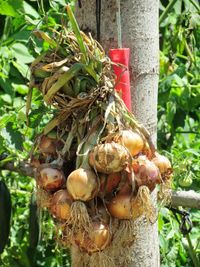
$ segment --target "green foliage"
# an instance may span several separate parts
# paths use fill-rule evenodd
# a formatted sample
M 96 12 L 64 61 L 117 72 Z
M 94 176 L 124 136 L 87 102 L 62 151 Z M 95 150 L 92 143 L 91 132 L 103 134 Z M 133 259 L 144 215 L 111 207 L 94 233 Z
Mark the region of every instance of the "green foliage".
M 199 40 L 200 32 L 200 7 L 197 1 L 181 0 L 183 1 L 169 1 L 170 3 L 174 2 L 167 14 L 161 16 L 161 18 L 166 17 L 161 22 L 160 26 L 161 38 L 160 65 L 159 97 L 158 106 L 158 143 L 159 149 L 166 150 L 166 155 L 172 159 L 174 171 L 174 188 L 178 190 L 191 189 L 199 192 L 200 184 L 200 163 L 199 159 L 200 143 L 200 75 L 200 44 Z M 165 209 L 161 209 L 159 220 L 160 243 L 161 251 L 162 266 L 199 266 L 195 261 L 194 256 L 200 263 L 199 242 L 199 235 L 198 230 L 200 226 L 198 219 L 200 215 L 199 211 L 190 210 L 190 215 L 193 222 L 194 226 L 190 235 L 184 237 L 179 230 L 179 226 L 175 218 L 170 212 Z M 168 1 L 161 1 L 161 10 L 169 3 Z

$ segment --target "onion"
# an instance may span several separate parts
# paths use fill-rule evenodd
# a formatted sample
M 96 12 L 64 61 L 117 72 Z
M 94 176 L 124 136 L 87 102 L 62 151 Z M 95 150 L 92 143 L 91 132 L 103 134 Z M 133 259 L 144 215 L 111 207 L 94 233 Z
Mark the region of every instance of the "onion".
M 105 175 L 100 175 L 100 193 L 103 195 L 111 193 L 118 185 L 121 179 L 121 175 L 118 171 L 118 173 L 112 173 L 107 176 Z
M 63 173 L 61 170 L 50 165 L 45 164 L 40 166 L 37 171 L 37 176 L 36 178 L 38 186 L 43 189 L 49 191 L 55 191 L 61 188 L 63 185 L 65 181 L 65 178 Z
M 75 236 L 75 243 L 82 249 L 90 253 L 92 253 L 103 250 L 104 249 L 108 246 L 111 240 L 111 236 L 108 225 L 100 222 L 94 222 L 93 221 L 91 230 L 89 233 L 84 231 L 79 231 Z
M 88 201 L 96 196 L 98 192 L 99 187 L 97 178 L 94 172 L 91 170 L 80 168 L 71 173 L 68 177 L 67 180 L 67 190 L 74 200 L 77 200 Z
M 110 142 L 112 143 L 109 143 L 98 145 L 90 152 L 89 159 L 89 164 L 95 169 L 100 172 L 108 174 L 121 171 L 122 170 L 128 165 L 132 162 L 129 155 L 126 149 L 121 145 L 114 142 Z
M 171 164 L 168 158 L 164 156 L 159 154 L 160 153 L 156 153 L 156 157 L 153 158 L 152 161 L 159 169 L 161 174 L 164 174 L 172 170 Z
M 39 146 L 39 150 L 42 154 L 46 155 L 50 154 L 55 155 L 56 153 L 56 146 L 57 140 L 54 138 L 49 137 L 45 135 L 42 135 L 40 141 Z
M 108 204 L 106 204 L 108 210 L 111 215 L 116 218 L 121 219 L 131 219 L 132 215 L 131 214 L 131 194 L 119 194 L 110 200 Z
M 150 189 L 148 190 L 153 191 L 156 185 L 157 184 L 161 183 L 161 179 L 160 175 L 159 170 L 155 164 L 147 159 L 145 156 L 141 156 L 136 160 L 134 161 L 133 166 L 134 171 L 136 179 L 137 184 L 139 187 L 143 185 L 145 185 Z
M 114 141 L 126 147 L 129 151 L 132 156 L 134 156 L 141 152 L 144 146 L 144 141 L 140 134 L 136 132 L 134 132 L 130 130 L 124 130 L 122 131 L 114 137 Z
M 135 191 L 135 182 L 136 184 L 134 172 L 129 173 L 125 172 L 124 173 L 125 176 L 126 174 L 125 178 L 126 178 L 123 184 L 120 184 L 120 186 L 118 194 L 132 194 L 130 193 Z
M 68 220 L 71 214 L 71 208 L 72 200 L 67 191 L 65 190 L 60 190 L 55 193 L 54 194 L 51 200 L 50 209 L 53 215 L 57 218 L 63 220 Z

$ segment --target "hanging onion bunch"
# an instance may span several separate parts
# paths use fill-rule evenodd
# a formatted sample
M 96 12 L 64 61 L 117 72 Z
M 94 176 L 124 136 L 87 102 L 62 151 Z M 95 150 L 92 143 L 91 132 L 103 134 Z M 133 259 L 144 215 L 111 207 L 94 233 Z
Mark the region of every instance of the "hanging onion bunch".
M 32 162 L 36 168 L 37 195 L 38 203 L 42 208 L 47 208 L 61 233 L 58 237 L 64 246 L 77 245 L 81 251 L 90 255 L 96 253 L 104 253 L 109 258 L 111 250 L 115 250 L 117 243 L 129 245 L 133 240 L 127 240 L 127 235 L 132 236 L 134 221 L 143 216 L 153 223 L 156 213 L 151 198 L 151 193 L 158 183 L 161 187 L 164 198 L 165 197 L 172 171 L 170 161 L 156 152 L 146 129 L 138 123 L 133 114 L 129 112 L 115 89 L 115 76 L 112 70 L 112 63 L 101 47 L 91 36 L 87 36 L 80 31 L 71 9 L 67 5 L 67 10 L 73 31 L 69 31 L 63 27 L 60 31 L 53 30 L 52 38 L 42 31 L 36 31 L 35 35 L 49 43 L 49 50 L 35 59 L 31 66 L 31 80 L 30 85 L 39 89 L 42 93 L 45 104 L 54 108 L 54 117 L 44 128 L 40 136 L 36 138 L 31 157 L 38 160 Z M 32 101 L 29 96 L 27 115 Z

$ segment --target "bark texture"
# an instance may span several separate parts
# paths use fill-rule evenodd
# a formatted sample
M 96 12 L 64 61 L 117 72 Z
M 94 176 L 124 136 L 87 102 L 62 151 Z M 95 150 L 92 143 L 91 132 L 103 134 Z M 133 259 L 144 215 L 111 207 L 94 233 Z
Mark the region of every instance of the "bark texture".
M 157 107 L 157 89 L 158 85 L 159 53 L 158 20 L 158 0 L 123 0 L 121 3 L 121 11 L 122 33 L 123 47 L 129 47 L 131 51 L 130 69 L 132 86 L 131 90 L 132 94 L 132 101 L 133 111 L 137 118 L 150 132 L 154 143 L 156 143 Z M 137 235 L 136 239 L 131 250 L 131 262 L 121 265 L 128 267 L 157 267 L 160 265 L 159 260 L 159 250 L 157 224 L 149 225 L 142 221 L 139 226 L 136 222 Z M 102 0 L 101 25 L 101 45 L 107 50 L 110 48 L 117 48 L 117 28 L 116 15 L 117 9 L 116 0 Z M 95 0 L 82 0 L 82 8 L 77 10 L 76 16 L 82 30 L 91 32 L 95 36 L 96 31 Z M 120 265 L 116 263 L 117 267 Z

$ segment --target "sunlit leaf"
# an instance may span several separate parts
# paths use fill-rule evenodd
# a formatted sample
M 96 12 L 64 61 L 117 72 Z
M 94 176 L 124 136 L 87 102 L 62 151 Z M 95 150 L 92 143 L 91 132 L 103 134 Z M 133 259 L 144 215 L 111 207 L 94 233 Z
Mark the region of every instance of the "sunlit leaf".
M 23 5 L 23 0 L 19 0 L 15 1 L 11 0 L 0 0 L 0 14 L 9 16 L 13 16 L 14 17 L 19 15 L 19 9 L 21 9 L 22 11 Z

